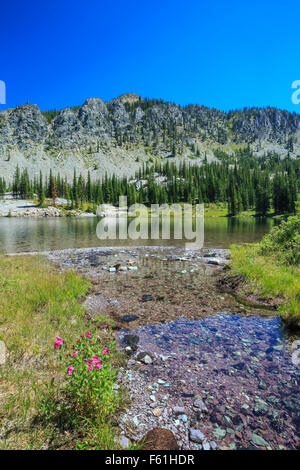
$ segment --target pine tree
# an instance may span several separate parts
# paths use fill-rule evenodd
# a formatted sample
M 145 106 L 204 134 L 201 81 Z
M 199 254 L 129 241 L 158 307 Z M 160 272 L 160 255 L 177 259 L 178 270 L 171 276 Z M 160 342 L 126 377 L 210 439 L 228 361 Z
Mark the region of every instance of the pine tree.
M 40 207 L 42 207 L 44 203 L 45 199 L 45 195 L 44 191 L 43 182 L 42 172 L 40 170 L 40 176 L 38 188 L 38 203 Z

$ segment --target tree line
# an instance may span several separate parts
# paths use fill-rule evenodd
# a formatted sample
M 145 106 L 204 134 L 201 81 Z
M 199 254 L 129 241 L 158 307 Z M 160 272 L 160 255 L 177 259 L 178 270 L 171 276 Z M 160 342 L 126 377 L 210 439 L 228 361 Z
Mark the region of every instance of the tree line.
M 190 203 L 227 203 L 229 215 L 236 215 L 242 211 L 254 209 L 257 215 L 266 215 L 272 209 L 277 213 L 295 213 L 297 197 L 300 187 L 300 159 L 292 159 L 288 157 L 282 160 L 277 154 L 268 154 L 258 158 L 253 156 L 249 148 L 237 152 L 231 156 L 218 154 L 219 161 L 208 162 L 206 156 L 201 166 L 189 165 L 185 161 L 178 165 L 167 161 L 163 163 L 159 162 L 150 165 L 146 164 L 141 166 L 134 179 L 120 178 L 114 175 L 105 175 L 102 179 L 92 180 L 89 171 L 87 178 L 76 174 L 75 168 L 72 182 L 50 172 L 48 176 L 39 175 L 30 180 L 27 169 L 21 171 L 17 166 L 12 184 L 8 186 L 3 177 L 0 177 L 0 194 L 10 190 L 16 198 L 37 198 L 41 207 L 47 199 L 52 199 L 52 203 L 56 206 L 58 197 L 67 199 L 71 208 L 79 208 L 85 203 L 96 205 L 104 203 L 118 205 L 120 195 L 127 195 L 128 205 L 139 203 L 148 205 L 152 204 L 175 203 L 185 202 Z

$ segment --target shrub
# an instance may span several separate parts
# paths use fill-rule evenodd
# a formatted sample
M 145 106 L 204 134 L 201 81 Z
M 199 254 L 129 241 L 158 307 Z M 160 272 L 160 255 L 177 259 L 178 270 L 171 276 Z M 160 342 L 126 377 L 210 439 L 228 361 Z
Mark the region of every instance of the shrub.
M 296 265 L 300 263 L 300 216 L 294 216 L 288 218 L 287 222 L 283 222 L 278 226 L 273 228 L 270 233 L 263 238 L 259 246 L 259 252 L 262 254 L 268 254 L 275 253 L 280 261 L 285 264 Z

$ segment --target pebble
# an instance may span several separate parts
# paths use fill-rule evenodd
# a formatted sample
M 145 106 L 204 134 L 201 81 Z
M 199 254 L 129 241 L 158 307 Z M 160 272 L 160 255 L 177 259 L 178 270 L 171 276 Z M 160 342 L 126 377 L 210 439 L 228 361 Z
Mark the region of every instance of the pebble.
M 269 443 L 262 438 L 262 437 L 255 433 L 253 433 L 250 440 L 256 445 L 259 446 L 265 447 L 269 447 Z
M 119 271 L 127 271 L 128 270 L 126 266 L 120 266 L 119 269 Z
M 122 448 L 124 449 L 128 448 L 131 443 L 129 439 L 127 437 L 123 436 L 122 435 L 119 439 L 119 443 Z
M 226 432 L 228 432 L 224 429 L 220 428 L 216 428 L 213 433 L 216 438 L 221 439 L 225 437 L 226 436 Z
M 136 364 L 136 361 L 132 359 L 129 359 L 127 363 L 128 366 L 131 366 Z
M 175 416 L 181 415 L 185 414 L 185 409 L 184 407 L 176 406 L 173 408 L 173 412 Z
M 193 406 L 203 412 L 207 412 L 208 410 L 206 406 L 202 400 L 203 399 L 198 398 L 193 402 Z
M 200 430 L 194 429 L 189 429 L 189 437 L 190 441 L 197 443 L 201 443 L 205 440 L 205 436 L 204 435 Z
M 203 450 L 210 450 L 210 444 L 206 441 L 204 441 L 202 445 Z

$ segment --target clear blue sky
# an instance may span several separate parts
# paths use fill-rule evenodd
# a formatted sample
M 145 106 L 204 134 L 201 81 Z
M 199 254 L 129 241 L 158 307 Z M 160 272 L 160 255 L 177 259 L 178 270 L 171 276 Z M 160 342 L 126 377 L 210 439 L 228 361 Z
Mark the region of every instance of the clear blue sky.
M 144 97 L 160 98 L 182 104 L 197 103 L 226 110 L 252 106 L 275 106 L 300 113 L 300 105 L 293 105 L 291 99 L 293 80 L 300 80 L 300 1 L 238 0 L 219 1 L 199 0 L 107 0 L 79 1 L 75 0 L 25 1 L 11 0 L 0 4 L 0 38 L 1 44 L 0 79 L 7 83 L 7 105 L 0 105 L 0 109 L 30 102 L 38 104 L 41 109 L 60 108 L 82 104 L 87 97 L 100 97 L 106 101 L 125 92 L 134 92 Z

